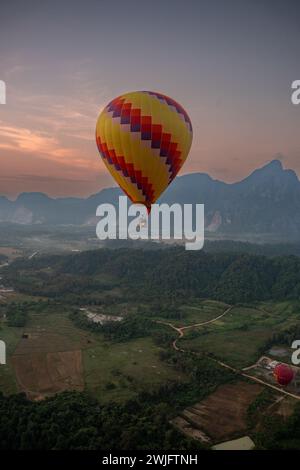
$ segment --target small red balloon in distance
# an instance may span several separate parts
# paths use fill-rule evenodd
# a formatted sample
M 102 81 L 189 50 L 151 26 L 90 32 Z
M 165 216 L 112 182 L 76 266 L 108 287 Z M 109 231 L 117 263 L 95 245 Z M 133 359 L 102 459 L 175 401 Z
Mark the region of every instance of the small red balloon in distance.
M 274 375 L 278 383 L 285 386 L 289 384 L 293 379 L 294 378 L 294 374 L 293 369 L 289 366 L 285 364 L 279 364 L 275 367 L 274 371 Z

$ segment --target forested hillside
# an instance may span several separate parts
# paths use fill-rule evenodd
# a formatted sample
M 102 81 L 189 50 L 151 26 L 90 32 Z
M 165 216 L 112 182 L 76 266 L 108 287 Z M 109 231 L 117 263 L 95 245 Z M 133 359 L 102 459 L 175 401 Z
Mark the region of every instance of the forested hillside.
M 189 296 L 206 297 L 222 300 L 231 303 L 273 299 L 297 299 L 300 295 L 300 259 L 295 256 L 268 257 L 243 253 L 190 253 L 179 247 L 162 250 L 142 250 L 136 249 L 98 250 L 65 256 L 55 256 L 37 257 L 31 260 L 17 260 L 5 269 L 5 279 L 7 284 L 12 284 L 22 292 L 56 298 L 72 296 L 74 302 L 77 296 L 87 295 L 95 291 L 101 292 L 118 287 L 127 298 L 148 299 L 162 295 L 168 298 L 177 298 Z

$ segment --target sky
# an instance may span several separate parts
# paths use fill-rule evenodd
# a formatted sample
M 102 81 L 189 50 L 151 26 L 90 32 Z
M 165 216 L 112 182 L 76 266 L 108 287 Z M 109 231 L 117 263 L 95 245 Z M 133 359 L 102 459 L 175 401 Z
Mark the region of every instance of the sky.
M 242 179 L 256 168 L 275 158 L 280 158 L 285 168 L 292 168 L 300 175 L 300 106 L 291 104 L 291 83 L 300 78 L 299 48 L 300 40 L 300 3 L 293 0 L 136 0 L 34 1 L 0 0 L 0 79 L 6 82 L 6 105 L 0 105 L 0 194 L 13 198 L 23 191 L 41 191 L 53 196 L 87 196 L 114 184 L 99 156 L 94 137 L 96 120 L 103 107 L 113 98 L 125 92 L 137 90 L 153 90 L 167 94 L 184 106 L 193 122 L 194 137 L 191 152 L 180 174 L 206 172 L 216 179 L 232 182 Z

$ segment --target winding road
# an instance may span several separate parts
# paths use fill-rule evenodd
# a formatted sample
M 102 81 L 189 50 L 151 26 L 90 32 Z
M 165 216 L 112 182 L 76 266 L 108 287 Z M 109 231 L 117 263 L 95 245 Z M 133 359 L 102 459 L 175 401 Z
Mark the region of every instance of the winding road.
M 174 349 L 177 351 L 185 352 L 185 351 L 177 346 L 177 341 L 184 336 L 184 332 L 187 330 L 210 324 L 218 320 L 223 317 L 233 309 L 233 306 L 229 306 L 223 313 L 214 318 L 213 319 L 198 323 L 186 326 L 181 327 L 177 327 L 171 323 L 169 322 L 158 321 L 156 322 L 167 326 L 168 326 L 173 329 L 179 334 L 178 338 L 174 340 L 172 344 Z M 194 309 L 200 310 L 198 308 L 194 307 Z

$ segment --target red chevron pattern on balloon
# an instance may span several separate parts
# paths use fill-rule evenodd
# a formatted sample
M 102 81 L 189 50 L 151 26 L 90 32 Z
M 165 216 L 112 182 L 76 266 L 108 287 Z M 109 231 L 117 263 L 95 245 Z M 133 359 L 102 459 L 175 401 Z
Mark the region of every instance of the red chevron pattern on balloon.
M 162 124 L 152 124 L 152 116 L 141 115 L 141 109 L 137 108 L 132 108 L 132 104 L 128 102 L 125 103 L 125 99 L 121 97 L 114 99 L 106 108 L 108 113 L 112 113 L 112 118 L 119 119 L 120 125 L 130 125 L 130 132 L 140 132 L 142 142 L 143 141 L 151 141 L 151 148 L 160 150 L 159 155 L 166 159 L 166 163 L 169 167 L 170 174 L 169 183 L 172 181 L 182 166 L 181 153 L 178 149 L 178 143 L 172 141 L 172 137 L 170 133 L 164 132 Z
M 114 149 L 108 149 L 107 144 L 101 142 L 98 136 L 97 141 L 98 148 L 104 158 L 119 171 L 122 172 L 123 176 L 130 178 L 131 182 L 135 184 L 139 190 L 141 190 L 145 197 L 147 202 L 152 203 L 154 202 L 154 191 L 152 185 L 149 181 L 147 177 L 143 176 L 141 171 L 134 168 L 134 165 L 131 163 L 126 163 L 124 156 L 119 155 L 117 156 Z
M 190 119 L 188 115 L 184 109 L 181 105 L 171 98 L 167 96 L 160 93 L 154 92 L 146 91 L 143 93 L 146 93 L 150 95 L 150 96 L 154 96 L 162 102 L 164 102 L 169 106 L 175 110 L 178 114 L 182 115 L 182 116 L 187 124 L 190 131 L 191 133 L 192 131 L 192 124 Z

